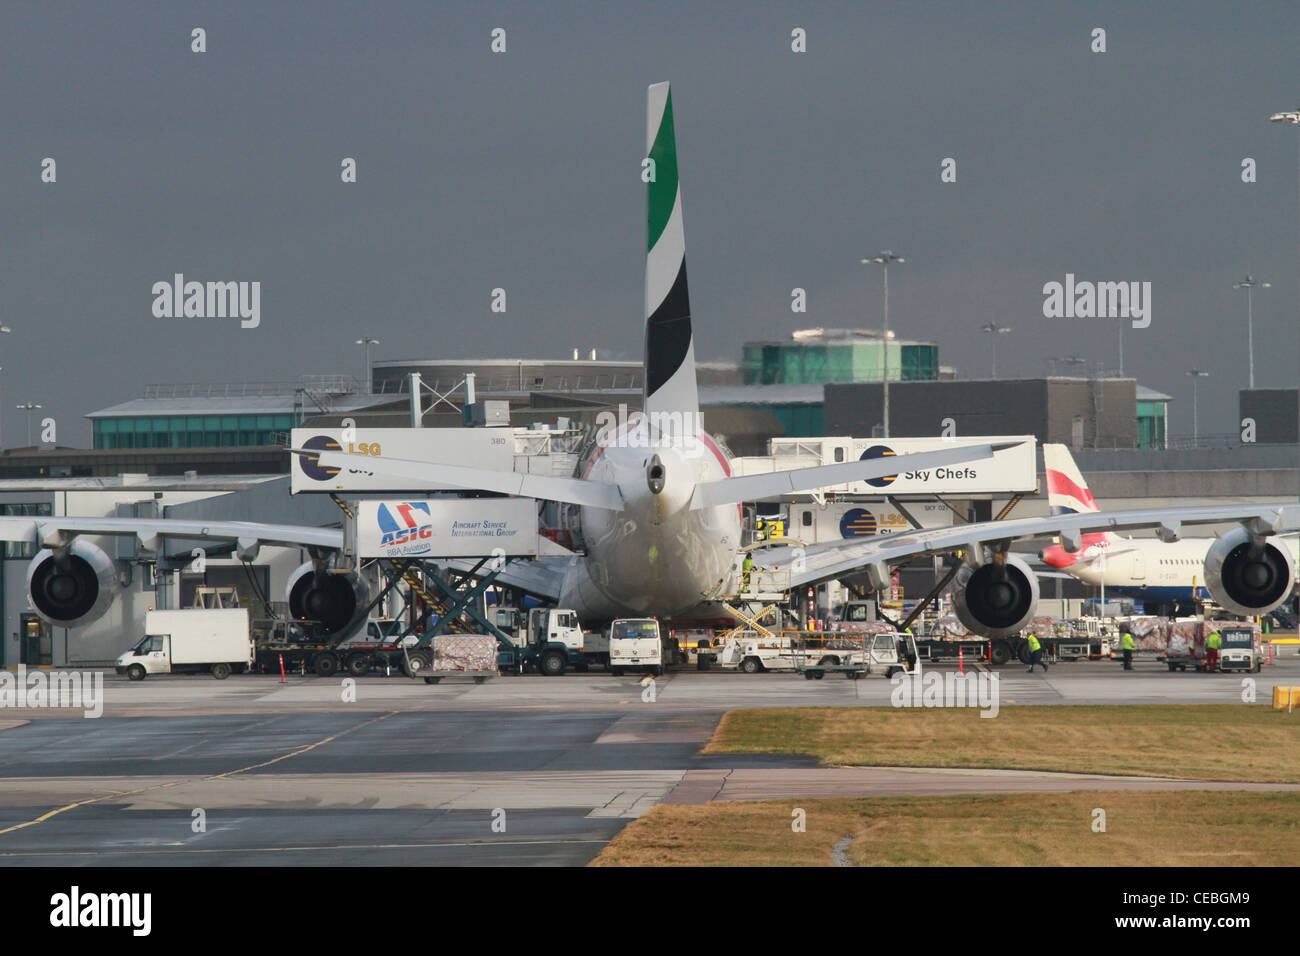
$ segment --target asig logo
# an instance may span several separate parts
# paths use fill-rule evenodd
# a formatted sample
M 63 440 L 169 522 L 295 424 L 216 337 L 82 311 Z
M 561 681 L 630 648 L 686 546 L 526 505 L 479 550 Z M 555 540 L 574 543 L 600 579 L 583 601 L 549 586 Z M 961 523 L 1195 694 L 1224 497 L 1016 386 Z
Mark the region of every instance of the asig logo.
M 405 548 L 404 553 L 415 553 L 430 546 L 425 542 L 432 536 L 432 524 L 427 522 L 431 515 L 429 502 L 414 501 L 392 506 L 383 503 L 378 510 L 378 521 L 381 532 L 380 546 L 387 548 Z

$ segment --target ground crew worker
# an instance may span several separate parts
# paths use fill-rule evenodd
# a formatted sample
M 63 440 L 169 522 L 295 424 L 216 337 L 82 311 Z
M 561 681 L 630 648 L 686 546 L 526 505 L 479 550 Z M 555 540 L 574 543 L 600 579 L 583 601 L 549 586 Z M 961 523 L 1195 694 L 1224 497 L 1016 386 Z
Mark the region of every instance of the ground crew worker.
M 1123 654 L 1123 670 L 1132 670 L 1132 657 L 1135 646 L 1134 640 L 1132 634 L 1126 629 L 1121 636 L 1121 646 Z
M 1031 633 L 1027 637 L 1027 643 L 1031 654 L 1031 658 L 1028 672 L 1032 673 L 1035 664 L 1040 664 L 1045 672 L 1049 667 L 1043 660 L 1041 643 L 1035 635 Z
M 749 591 L 750 587 L 751 573 L 755 567 L 752 557 L 747 553 L 744 558 L 742 565 L 742 590 Z
M 1206 645 L 1206 657 L 1205 664 L 1207 670 L 1213 670 L 1217 668 L 1219 659 L 1219 652 L 1222 646 L 1222 639 L 1220 631 L 1216 630 L 1207 638 Z

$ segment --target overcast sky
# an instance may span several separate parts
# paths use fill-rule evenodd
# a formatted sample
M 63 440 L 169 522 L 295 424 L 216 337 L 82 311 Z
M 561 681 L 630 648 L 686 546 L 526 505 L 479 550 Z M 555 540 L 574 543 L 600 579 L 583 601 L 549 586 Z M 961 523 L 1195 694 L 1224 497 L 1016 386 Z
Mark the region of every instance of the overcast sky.
M 1256 384 L 1294 387 L 1300 370 L 1296 128 L 1267 122 L 1271 112 L 1300 107 L 1300 5 L 1289 3 L 1070 4 L 1014 3 L 311 3 L 5 3 L 0 16 L 0 319 L 14 331 L 0 340 L 4 443 L 26 439 L 21 401 L 40 401 L 59 423 L 59 444 L 89 444 L 87 412 L 139 396 L 146 382 L 287 381 L 302 373 L 361 371 L 360 335 L 379 337 L 375 358 L 568 356 L 573 346 L 640 358 L 643 314 L 645 86 L 672 80 L 698 357 L 738 361 L 743 340 L 787 337 L 795 327 L 879 325 L 881 277 L 858 260 L 888 247 L 908 260 L 891 270 L 891 325 L 902 335 L 937 340 L 942 361 L 969 378 L 990 374 L 989 320 L 1015 329 L 999 338 L 999 372 L 1041 376 L 1054 355 L 1117 366 L 1117 320 L 1043 318 L 1043 283 L 1065 278 L 1152 282 L 1152 324 L 1124 332 L 1125 370 L 1173 397 L 1171 433 L 1191 433 L 1189 367 L 1210 369 L 1200 388 L 1201 433 L 1230 432 L 1246 376 L 1245 296 L 1231 287 L 1249 269 L 1274 287 L 1255 293 Z M 259 280 L 262 324 L 242 331 L 236 319 L 155 318 L 151 286 L 180 272 L 196 280 Z M 807 289 L 808 313 L 790 312 L 792 288 Z M 340 182 L 342 158 L 357 159 L 358 182 Z M 507 313 L 490 312 L 492 288 L 507 289 Z M 57 183 L 40 182 L 42 158 L 56 159 Z M 192 28 L 206 29 L 207 53 L 191 53 Z M 490 31 L 505 28 L 507 52 L 492 54 Z M 956 159 L 957 182 L 941 183 L 941 160 Z M 1242 183 L 1243 158 L 1258 162 L 1257 183 Z M 807 53 L 791 52 L 793 29 L 806 30 Z M 1091 52 L 1096 27 L 1106 29 L 1106 53 Z

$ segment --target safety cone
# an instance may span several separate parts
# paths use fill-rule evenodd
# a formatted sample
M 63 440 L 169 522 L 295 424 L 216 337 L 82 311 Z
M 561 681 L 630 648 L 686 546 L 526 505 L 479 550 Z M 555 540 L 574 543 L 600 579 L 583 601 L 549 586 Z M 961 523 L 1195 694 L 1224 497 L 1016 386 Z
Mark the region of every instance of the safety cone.
M 959 674 L 964 674 L 963 649 L 959 647 Z

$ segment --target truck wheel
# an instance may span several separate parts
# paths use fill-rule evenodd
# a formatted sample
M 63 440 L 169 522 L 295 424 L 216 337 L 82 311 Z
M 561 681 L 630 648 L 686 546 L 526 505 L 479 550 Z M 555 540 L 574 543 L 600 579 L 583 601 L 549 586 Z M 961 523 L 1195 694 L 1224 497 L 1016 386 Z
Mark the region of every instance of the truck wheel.
M 327 650 L 324 654 L 317 654 L 316 659 L 312 664 L 312 668 L 316 673 L 316 677 L 332 677 L 339 670 L 339 659 Z
M 1006 664 L 1010 658 L 1010 648 L 1006 641 L 999 640 L 995 640 L 991 645 L 990 651 L 991 663 L 996 666 L 1000 666 Z
M 740 669 L 747 674 L 754 674 L 759 672 L 762 668 L 761 662 L 756 657 L 748 657 L 743 660 L 740 665 Z
M 370 666 L 370 661 L 368 655 L 361 653 L 355 653 L 347 658 L 346 665 L 349 674 L 355 677 L 361 677 L 368 673 Z
M 611 676 L 617 677 L 622 675 L 622 668 L 615 666 L 610 666 L 609 671 Z
M 426 656 L 424 652 L 418 652 L 408 655 L 408 676 L 415 676 L 428 669 L 431 665 L 431 659 Z
M 1177 668 L 1175 664 L 1170 664 L 1169 663 L 1168 668 L 1170 672 L 1175 672 Z
M 804 672 L 804 676 L 806 680 L 811 680 L 815 679 L 815 675 L 813 671 L 808 670 Z
M 129 680 L 134 681 L 142 681 L 146 676 L 146 670 L 141 664 L 133 664 L 128 667 L 126 673 Z
M 425 683 L 428 685 L 432 685 L 436 684 L 440 682 L 441 678 L 436 676 L 427 676 L 423 678 Z
M 557 652 L 549 652 L 542 657 L 540 664 L 541 673 L 547 676 L 559 676 L 564 673 L 566 661 L 563 655 Z
M 231 670 L 229 663 L 214 663 L 211 668 L 211 672 L 213 677 L 218 680 L 223 680 L 229 677 Z

